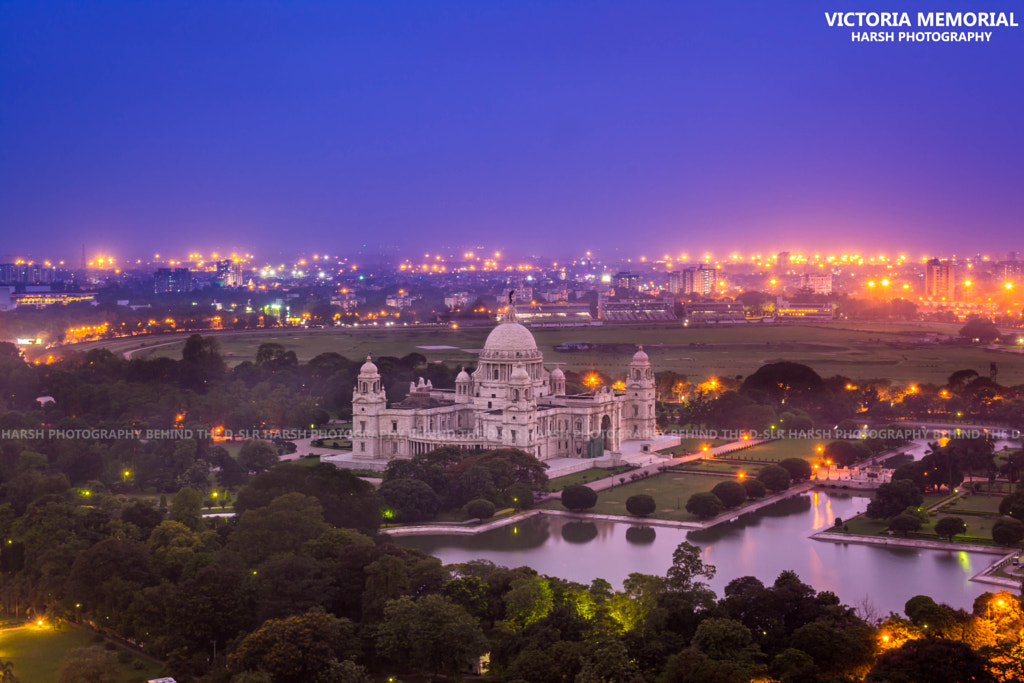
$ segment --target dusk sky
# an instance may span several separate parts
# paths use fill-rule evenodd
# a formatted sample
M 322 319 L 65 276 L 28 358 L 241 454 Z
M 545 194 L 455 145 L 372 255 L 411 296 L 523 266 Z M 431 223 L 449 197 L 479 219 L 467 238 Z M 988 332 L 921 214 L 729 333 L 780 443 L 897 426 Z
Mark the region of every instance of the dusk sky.
M 77 259 L 81 247 L 123 258 L 162 252 L 241 250 L 266 256 L 395 248 L 410 253 L 477 245 L 517 254 L 576 255 L 589 248 L 603 256 L 774 251 L 904 250 L 913 255 L 1024 250 L 1024 28 L 994 28 L 988 44 L 857 44 L 850 41 L 851 28 L 828 27 L 825 11 L 1014 10 L 1024 24 L 1024 6 L 1013 2 L 655 1 L 355 2 L 35 2 L 3 0 L 0 14 L 0 253 Z

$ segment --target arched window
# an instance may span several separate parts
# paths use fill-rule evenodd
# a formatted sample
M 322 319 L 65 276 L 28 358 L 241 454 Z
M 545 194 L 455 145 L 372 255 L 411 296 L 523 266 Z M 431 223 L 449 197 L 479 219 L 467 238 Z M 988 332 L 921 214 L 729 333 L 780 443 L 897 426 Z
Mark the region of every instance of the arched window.
M 497 368 L 495 368 L 494 373 L 494 380 L 498 380 L 499 378 L 499 369 Z
M 516 401 L 520 400 L 519 399 L 519 390 L 514 388 L 513 393 L 513 399 Z

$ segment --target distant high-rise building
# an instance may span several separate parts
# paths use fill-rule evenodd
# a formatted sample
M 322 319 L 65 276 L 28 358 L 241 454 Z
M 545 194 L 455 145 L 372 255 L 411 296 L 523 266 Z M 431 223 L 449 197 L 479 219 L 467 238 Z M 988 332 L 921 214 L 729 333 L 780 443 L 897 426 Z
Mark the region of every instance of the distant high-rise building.
M 950 301 L 955 300 L 955 266 L 947 262 L 943 262 L 936 258 L 927 262 L 925 268 L 925 293 L 928 298 Z
M 707 265 L 702 264 L 695 268 L 690 268 L 683 271 L 682 276 L 682 290 L 684 294 L 698 294 L 702 296 L 709 296 L 715 291 L 716 277 L 716 272 L 714 268 Z
M 7 263 L 0 265 L 0 285 L 29 284 L 51 284 L 56 280 L 54 269 L 32 263 Z
M 614 279 L 616 288 L 619 288 L 629 290 L 635 290 L 638 288 L 640 279 L 639 275 L 624 271 L 615 274 Z
M 810 289 L 816 294 L 829 295 L 833 293 L 834 283 L 834 277 L 832 274 L 820 273 L 809 273 L 801 276 L 801 289 Z
M 239 287 L 243 286 L 242 263 L 232 259 L 217 262 L 217 279 L 223 287 Z
M 790 261 L 790 252 L 779 252 L 777 255 L 776 269 L 780 274 L 784 274 L 788 270 Z
M 673 294 L 679 294 L 682 288 L 682 276 L 680 271 L 673 271 L 668 273 L 668 279 L 667 290 Z
M 156 271 L 154 283 L 154 293 L 174 293 L 189 292 L 193 290 L 190 270 L 186 268 L 160 268 Z

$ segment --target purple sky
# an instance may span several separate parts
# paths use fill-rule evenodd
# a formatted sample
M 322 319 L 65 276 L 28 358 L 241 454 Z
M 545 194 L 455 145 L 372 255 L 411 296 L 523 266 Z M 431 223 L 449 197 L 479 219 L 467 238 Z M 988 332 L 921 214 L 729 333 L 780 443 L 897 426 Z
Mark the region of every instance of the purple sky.
M 690 1 L 323 2 L 39 2 L 4 0 L 0 13 L 0 252 L 75 258 L 82 247 L 123 257 L 153 253 L 239 249 L 270 255 L 395 247 L 413 253 L 449 246 L 480 245 L 520 254 L 573 255 L 591 248 L 606 256 L 773 251 L 906 250 L 909 254 L 1024 251 L 1024 28 L 995 28 L 990 44 L 854 44 L 848 28 L 829 28 L 824 12 L 855 9 L 899 11 L 982 9 L 974 2 Z M 1019 3 L 994 1 L 985 10 L 1021 11 Z

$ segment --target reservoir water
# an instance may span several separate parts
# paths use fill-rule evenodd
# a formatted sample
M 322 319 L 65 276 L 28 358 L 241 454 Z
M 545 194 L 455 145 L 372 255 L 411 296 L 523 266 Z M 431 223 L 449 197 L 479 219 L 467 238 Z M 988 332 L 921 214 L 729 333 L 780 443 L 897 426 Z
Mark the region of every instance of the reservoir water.
M 902 613 L 905 602 L 914 595 L 927 594 L 941 602 L 970 610 L 975 596 L 994 588 L 968 579 L 992 563 L 999 556 L 982 553 L 840 544 L 811 540 L 810 535 L 831 526 L 836 517 L 847 519 L 865 510 L 870 498 L 843 492 L 821 491 L 804 493 L 704 531 L 648 526 L 639 523 L 577 520 L 543 515 L 474 536 L 395 536 L 394 543 L 433 554 L 447 564 L 483 558 L 510 567 L 526 565 L 544 574 L 586 583 L 600 576 L 619 588 L 630 572 L 664 575 L 671 563 L 672 553 L 680 542 L 685 541 L 701 546 L 705 560 L 717 566 L 717 574 L 709 584 L 721 598 L 726 583 L 738 577 L 752 575 L 769 585 L 782 570 L 794 570 L 809 586 L 836 593 L 844 603 L 857 607 L 866 599 L 882 617 L 890 611 Z

